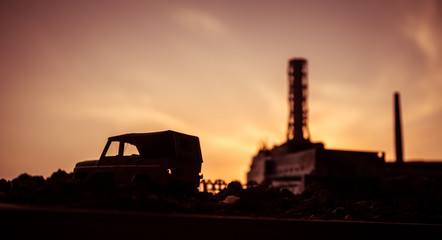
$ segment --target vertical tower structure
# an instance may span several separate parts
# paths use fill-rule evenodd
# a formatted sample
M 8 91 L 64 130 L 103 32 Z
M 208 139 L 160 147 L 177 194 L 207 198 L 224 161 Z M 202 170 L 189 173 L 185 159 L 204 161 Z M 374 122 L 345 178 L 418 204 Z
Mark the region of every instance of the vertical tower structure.
M 294 145 L 302 146 L 310 143 L 310 138 L 307 123 L 308 110 L 307 107 L 307 61 L 301 58 L 293 58 L 295 59 L 290 59 L 288 68 L 289 88 L 289 114 L 287 136 L 287 142 L 291 142 L 293 146 Z
M 394 113 L 395 119 L 395 138 L 396 158 L 396 163 L 403 163 L 403 153 L 402 132 L 402 123 L 401 119 L 400 102 L 400 96 L 398 92 L 394 92 L 394 109 L 395 115 Z

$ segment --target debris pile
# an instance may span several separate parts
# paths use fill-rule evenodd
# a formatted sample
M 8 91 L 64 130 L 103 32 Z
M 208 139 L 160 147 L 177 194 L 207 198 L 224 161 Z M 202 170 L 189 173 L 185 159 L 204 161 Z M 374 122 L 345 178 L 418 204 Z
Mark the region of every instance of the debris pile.
M 31 176 L 24 173 L 11 181 L 0 179 L 0 203 L 10 203 L 15 204 L 88 209 L 113 209 L 127 211 L 139 211 L 220 215 L 306 219 L 396 222 L 434 223 L 442 224 L 442 191 L 414 194 L 396 193 L 387 188 L 388 193 L 366 198 L 343 196 L 318 185 L 309 188 L 302 194 L 296 195 L 285 189 L 277 189 L 262 185 L 245 188 L 239 182 L 233 181 L 223 190 L 216 194 L 198 192 L 193 194 L 162 191 L 152 192 L 145 189 L 115 184 L 111 182 L 96 182 L 86 183 L 73 180 L 72 174 L 59 170 L 46 179 L 40 176 Z

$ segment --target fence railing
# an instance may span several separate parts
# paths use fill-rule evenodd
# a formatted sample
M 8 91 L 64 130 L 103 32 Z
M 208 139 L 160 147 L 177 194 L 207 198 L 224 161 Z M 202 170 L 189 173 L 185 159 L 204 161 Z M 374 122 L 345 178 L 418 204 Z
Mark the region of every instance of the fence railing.
M 204 179 L 200 181 L 199 191 L 202 192 L 206 192 L 216 194 L 223 190 L 227 188 L 229 183 L 227 183 L 223 180 L 222 179 L 218 179 L 213 181 L 205 179 Z M 257 185 L 253 183 L 248 183 L 250 184 L 241 184 L 242 188 L 245 189 L 249 187 L 252 187 Z
M 220 179 L 218 179 L 212 182 L 211 180 L 207 180 L 203 179 L 204 180 L 201 180 L 199 189 L 203 192 L 215 193 L 215 194 L 228 187 L 225 181 Z

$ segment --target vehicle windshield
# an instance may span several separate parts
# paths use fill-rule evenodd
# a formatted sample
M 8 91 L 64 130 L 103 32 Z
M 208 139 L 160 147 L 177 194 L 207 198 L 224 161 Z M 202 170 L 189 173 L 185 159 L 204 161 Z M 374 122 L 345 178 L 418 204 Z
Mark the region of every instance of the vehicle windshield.
M 109 146 L 109 148 L 108 148 L 105 156 L 107 157 L 111 157 L 118 156 L 119 148 L 119 142 L 117 141 L 112 141 Z

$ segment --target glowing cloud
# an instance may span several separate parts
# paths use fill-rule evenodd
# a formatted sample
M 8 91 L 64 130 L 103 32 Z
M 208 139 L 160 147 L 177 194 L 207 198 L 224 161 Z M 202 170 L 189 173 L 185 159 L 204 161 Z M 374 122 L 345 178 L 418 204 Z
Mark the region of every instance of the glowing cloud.
M 213 36 L 218 37 L 226 35 L 226 30 L 224 25 L 219 18 L 207 12 L 202 11 L 194 9 L 181 8 L 172 12 L 172 19 L 179 25 L 183 28 L 190 31 L 204 34 L 208 36 Z

